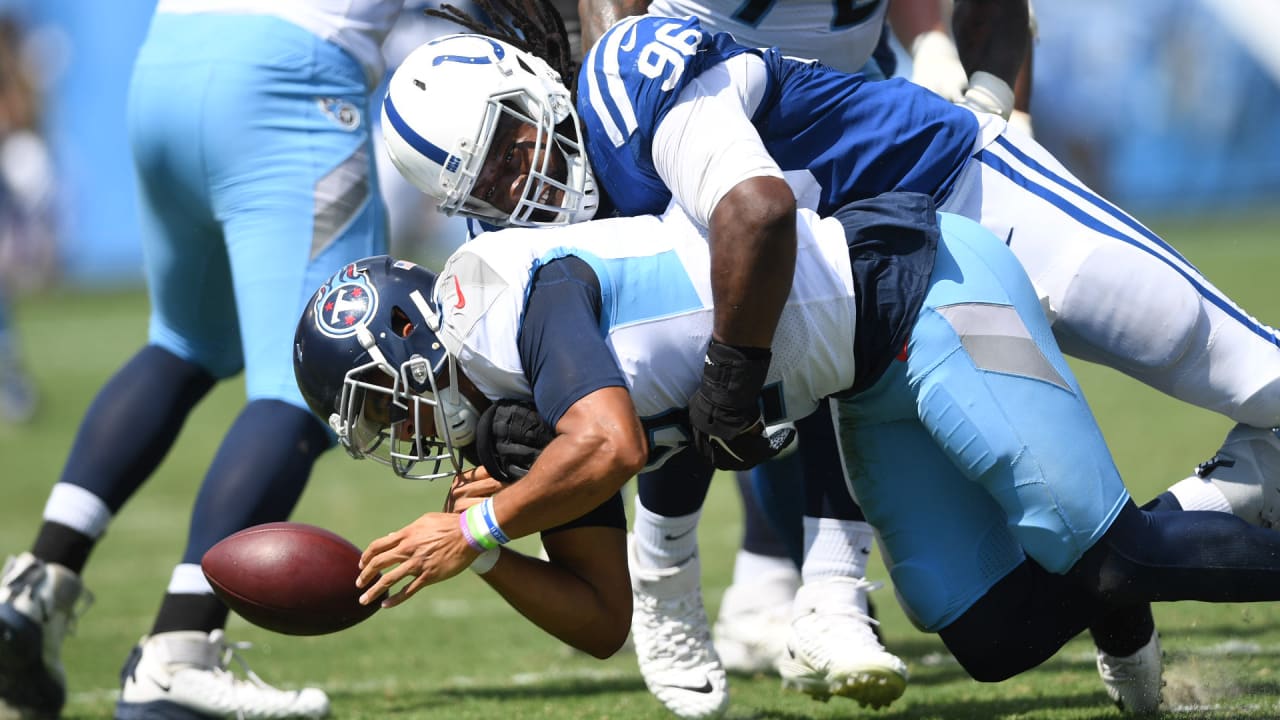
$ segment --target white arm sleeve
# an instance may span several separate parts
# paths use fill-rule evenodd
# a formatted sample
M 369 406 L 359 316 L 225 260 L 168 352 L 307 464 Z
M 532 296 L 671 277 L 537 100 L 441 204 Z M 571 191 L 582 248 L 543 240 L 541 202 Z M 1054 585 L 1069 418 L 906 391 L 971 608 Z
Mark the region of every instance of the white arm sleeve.
M 784 177 L 780 167 L 768 153 L 750 118 L 762 98 L 768 80 L 763 62 L 754 55 L 742 54 L 706 71 L 683 90 L 676 105 L 668 112 L 655 130 L 652 148 L 654 167 L 678 203 L 703 227 L 708 227 L 711 214 L 723 196 L 738 183 L 753 177 Z

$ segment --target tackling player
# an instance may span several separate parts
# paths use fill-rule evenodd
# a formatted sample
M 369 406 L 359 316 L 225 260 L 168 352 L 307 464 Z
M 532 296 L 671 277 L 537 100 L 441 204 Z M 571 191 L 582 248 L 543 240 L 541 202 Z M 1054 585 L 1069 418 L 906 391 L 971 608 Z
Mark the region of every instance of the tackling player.
M 834 433 L 824 412 L 799 424 L 799 452 L 787 459 L 771 461 L 737 476 L 744 507 L 743 545 L 735 560 L 733 581 L 725 591 L 714 628 L 714 648 L 688 643 L 662 643 L 664 634 L 699 637 L 705 633 L 705 612 L 697 602 L 674 603 L 658 619 L 644 616 L 645 603 L 638 602 L 634 633 L 639 664 L 655 694 L 680 715 L 692 674 L 699 671 L 718 681 L 720 662 L 725 669 L 749 674 L 775 670 L 796 624 L 820 624 L 827 644 L 820 661 L 832 678 L 879 663 L 906 677 L 905 665 L 885 652 L 873 629 L 866 589 L 876 586 L 864 580 L 874 533 L 847 494 Z M 1015 96 L 1011 90 L 1023 51 L 1030 60 L 1028 3 L 1023 0 L 954 3 L 955 42 L 944 25 L 941 0 L 772 1 L 702 0 L 584 0 L 580 5 L 587 48 L 619 18 L 645 13 L 669 17 L 696 16 L 708 32 L 728 32 L 743 46 L 777 47 L 784 55 L 813 58 L 837 69 L 879 79 L 894 75 L 898 63 L 888 40 L 889 29 L 911 53 L 911 80 L 948 99 L 1009 118 Z M 686 503 L 667 503 L 646 477 L 636 498 L 632 574 L 682 565 L 692 553 L 691 544 L 666 540 L 681 537 L 698 519 Z M 814 670 L 790 663 L 782 668 L 784 684 L 827 698 L 832 691 L 856 694 L 856 687 L 813 681 Z M 835 612 L 815 613 L 815 600 L 830 596 L 850 596 L 855 604 Z M 801 500 L 786 490 L 799 478 L 809 490 Z M 690 668 L 664 686 L 671 665 Z M 640 582 L 639 592 L 652 584 Z

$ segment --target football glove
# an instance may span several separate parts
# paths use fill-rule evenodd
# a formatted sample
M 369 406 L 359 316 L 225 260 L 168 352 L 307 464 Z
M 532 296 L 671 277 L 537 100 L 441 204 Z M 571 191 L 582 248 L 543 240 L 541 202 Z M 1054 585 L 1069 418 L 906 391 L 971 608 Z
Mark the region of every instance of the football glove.
M 794 441 L 796 433 L 793 426 L 781 426 L 768 432 L 758 405 L 758 398 L 769 368 L 771 353 L 768 349 L 735 347 L 712 340 L 707 351 L 701 385 L 688 404 L 694 449 L 719 469 L 732 470 L 749 469 L 776 456 Z
M 481 416 L 477 424 L 476 451 L 479 460 L 492 477 L 504 483 L 510 483 L 526 476 L 541 452 L 555 438 L 555 431 L 541 416 L 531 402 L 519 400 L 500 400 L 493 403 Z

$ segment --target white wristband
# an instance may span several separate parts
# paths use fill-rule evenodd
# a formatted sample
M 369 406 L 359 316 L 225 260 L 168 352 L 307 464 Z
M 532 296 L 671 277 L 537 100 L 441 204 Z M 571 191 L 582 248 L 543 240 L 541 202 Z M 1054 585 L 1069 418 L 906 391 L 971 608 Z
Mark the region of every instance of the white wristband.
M 970 76 L 968 88 L 965 92 L 961 104 L 978 111 L 999 115 L 1007 120 L 1013 109 L 1014 101 L 1014 93 L 1008 84 L 1000 78 L 984 71 L 977 71 Z
M 501 551 L 501 547 L 490 549 L 479 554 L 470 565 L 470 569 L 478 575 L 483 575 L 489 572 L 496 564 L 499 558 Z

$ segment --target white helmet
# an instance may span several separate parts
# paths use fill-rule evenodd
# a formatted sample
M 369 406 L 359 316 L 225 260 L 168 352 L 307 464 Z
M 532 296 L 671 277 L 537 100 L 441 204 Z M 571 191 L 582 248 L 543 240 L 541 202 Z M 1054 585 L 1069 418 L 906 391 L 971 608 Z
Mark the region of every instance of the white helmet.
M 443 36 L 412 51 L 392 75 L 382 109 L 381 120 L 385 145 L 395 166 L 414 185 L 439 203 L 437 208 L 448 215 L 459 213 L 496 225 L 560 225 L 592 219 L 599 201 L 594 179 L 584 153 L 580 123 L 571 96 L 558 75 L 544 60 L 502 41 L 473 33 Z M 510 214 L 470 195 L 486 161 L 498 122 L 505 114 L 538 129 L 532 166 L 518 203 Z M 567 177 L 552 178 L 549 167 L 567 167 Z M 547 204 L 553 190 L 561 191 L 559 204 Z M 555 152 L 563 159 L 563 166 L 552 161 Z M 568 127 L 556 128 L 571 120 L 572 136 Z

